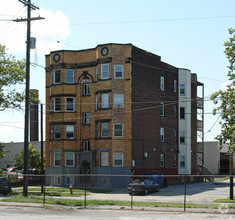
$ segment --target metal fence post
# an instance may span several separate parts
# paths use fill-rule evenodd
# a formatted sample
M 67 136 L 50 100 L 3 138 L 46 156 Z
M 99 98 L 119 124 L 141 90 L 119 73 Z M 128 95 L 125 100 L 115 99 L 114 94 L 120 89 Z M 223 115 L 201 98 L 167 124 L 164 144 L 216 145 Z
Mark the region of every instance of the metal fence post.
M 184 198 L 184 211 L 186 211 L 186 194 L 187 180 L 187 173 L 185 176 L 185 185 Z

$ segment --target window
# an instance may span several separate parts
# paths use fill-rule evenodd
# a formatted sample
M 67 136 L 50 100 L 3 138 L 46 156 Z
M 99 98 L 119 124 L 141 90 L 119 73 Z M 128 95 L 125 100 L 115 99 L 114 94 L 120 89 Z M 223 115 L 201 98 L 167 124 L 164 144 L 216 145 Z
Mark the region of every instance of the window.
M 54 185 L 60 185 L 61 183 L 61 177 L 59 176 L 54 176 Z
M 177 139 L 177 134 L 175 129 L 174 131 L 174 141 L 178 140 Z
M 57 112 L 61 111 L 61 98 L 54 98 L 54 111 Z
M 83 113 L 83 124 L 85 125 L 86 123 L 86 125 L 90 124 L 90 113 Z
M 174 92 L 177 92 L 177 82 L 178 81 L 174 80 Z
M 164 116 L 164 103 L 161 102 L 160 105 L 160 116 Z
M 103 93 L 105 94 L 101 94 L 101 108 L 109 108 L 109 94 L 107 93 Z
M 74 139 L 74 125 L 66 125 L 66 139 Z
M 114 166 L 123 166 L 123 153 L 113 153 L 113 160 Z
M 164 167 L 164 162 L 165 164 L 164 159 L 164 154 L 160 154 L 160 166 L 163 167 Z
M 74 165 L 74 153 L 67 153 L 65 154 L 66 166 L 73 167 Z
M 177 108 L 175 104 L 174 107 L 174 117 L 177 117 Z
M 55 70 L 54 75 L 54 84 L 60 84 L 61 82 L 61 74 L 60 70 Z
M 184 107 L 180 107 L 180 119 L 185 119 L 185 108 Z
M 183 168 L 185 167 L 185 155 L 180 155 L 180 167 Z
M 114 65 L 114 78 L 123 78 L 123 65 Z
M 107 64 L 102 64 L 101 67 L 101 80 L 105 79 L 109 79 L 109 65 Z
M 185 94 L 185 84 L 184 83 L 180 83 L 180 94 L 183 95 Z
M 97 111 L 98 109 L 98 95 L 96 95 L 96 106 L 95 107 Z
M 185 132 L 182 132 L 181 130 L 180 135 L 180 143 L 185 143 Z
M 73 112 L 74 110 L 74 98 L 71 98 L 67 97 L 66 100 L 66 111 Z
M 90 150 L 90 141 L 88 140 L 84 140 L 83 143 L 83 151 L 86 152 Z
M 113 98 L 114 100 L 113 99 L 114 105 L 113 103 L 114 107 L 115 108 L 124 108 L 124 95 L 122 94 L 114 94 Z
M 109 152 L 101 152 L 101 166 L 109 166 Z
M 160 130 L 160 141 L 163 142 L 164 142 L 164 128 L 161 127 Z
M 98 81 L 98 65 L 96 68 L 96 81 Z
M 177 154 L 174 154 L 174 167 L 178 166 L 177 165 Z
M 102 138 L 106 138 L 109 137 L 109 128 L 108 123 L 101 123 L 101 136 Z
M 66 70 L 66 83 L 74 83 L 74 70 Z
M 164 88 L 164 78 L 165 77 L 161 76 L 160 81 L 160 88 L 163 92 Z
M 123 137 L 123 124 L 114 124 L 114 137 Z
M 83 95 L 85 96 L 89 96 L 90 94 L 90 83 L 84 83 L 83 86 Z
M 61 137 L 61 126 L 59 125 L 54 125 L 54 139 L 60 139 Z
M 60 167 L 61 163 L 61 153 L 54 153 L 54 167 Z

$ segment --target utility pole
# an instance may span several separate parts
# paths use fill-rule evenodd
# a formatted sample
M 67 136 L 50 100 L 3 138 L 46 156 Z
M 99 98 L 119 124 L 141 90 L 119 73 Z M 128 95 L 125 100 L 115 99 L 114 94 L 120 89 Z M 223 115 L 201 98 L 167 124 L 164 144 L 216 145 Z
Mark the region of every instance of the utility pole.
M 43 188 L 44 181 L 43 181 L 44 179 L 42 175 L 43 175 L 43 104 L 41 104 L 41 193 L 45 192 L 43 191 L 44 189 L 43 190 L 44 186 Z
M 22 22 L 27 21 L 27 39 L 26 44 L 27 42 L 26 51 L 26 86 L 25 91 L 26 95 L 25 102 L 25 119 L 24 138 L 24 169 L 23 188 L 23 194 L 26 198 L 28 195 L 28 155 L 29 135 L 29 98 L 30 78 L 30 41 L 31 23 L 30 25 L 31 20 L 40 20 L 45 18 L 39 17 L 35 18 L 31 18 L 31 9 L 35 10 L 39 8 L 31 3 L 31 0 L 25 1 L 27 0 L 18 0 L 23 4 L 28 7 L 27 10 L 27 18 L 25 19 L 17 19 L 13 21 L 18 22 Z

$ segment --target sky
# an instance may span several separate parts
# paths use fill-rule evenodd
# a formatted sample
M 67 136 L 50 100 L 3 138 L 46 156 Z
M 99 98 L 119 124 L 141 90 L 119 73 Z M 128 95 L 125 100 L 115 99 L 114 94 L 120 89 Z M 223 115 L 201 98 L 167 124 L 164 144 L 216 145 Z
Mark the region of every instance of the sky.
M 235 0 L 229 0 L 176 0 L 144 0 L 121 0 L 117 1 L 103 0 L 66 0 L 52 0 L 48 1 L 42 0 L 31 0 L 40 10 L 32 10 L 32 17 L 44 16 L 45 20 L 39 20 L 31 22 L 31 37 L 36 37 L 36 49 L 31 49 L 30 88 L 39 90 L 41 103 L 45 104 L 45 55 L 55 50 L 76 50 L 93 48 L 100 44 L 111 43 L 130 43 L 140 48 L 160 56 L 162 61 L 170 64 L 176 67 L 189 69 L 192 73 L 196 73 L 200 82 L 204 83 L 205 109 L 205 120 L 204 125 L 205 141 L 213 141 L 216 135 L 220 134 L 219 115 L 211 115 L 215 106 L 209 98 L 212 93 L 225 87 L 228 82 L 227 73 L 228 62 L 224 53 L 224 42 L 229 39 L 228 28 L 235 28 Z M 8 48 L 7 52 L 20 60 L 26 58 L 26 23 L 11 21 L 18 18 L 26 18 L 28 9 L 18 0 L 1 0 L 0 15 L 0 43 Z M 24 142 L 24 111 L 18 111 L 11 109 L 0 112 L 0 142 Z M 18 91 L 25 91 L 24 86 L 17 86 Z

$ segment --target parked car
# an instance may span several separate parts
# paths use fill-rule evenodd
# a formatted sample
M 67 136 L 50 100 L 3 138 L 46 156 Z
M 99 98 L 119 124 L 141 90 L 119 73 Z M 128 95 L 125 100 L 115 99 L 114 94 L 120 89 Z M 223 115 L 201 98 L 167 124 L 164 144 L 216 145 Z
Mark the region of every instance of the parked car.
M 19 170 L 18 167 L 10 167 L 8 168 L 7 169 L 7 174 L 16 174 L 18 171 Z
M 133 183 L 128 184 L 127 188 L 127 192 L 131 195 L 131 189 L 133 192 L 133 194 L 143 194 L 147 195 L 149 193 L 154 192 L 158 192 L 160 189 L 160 185 L 157 183 L 155 183 L 150 180 L 146 179 L 146 180 L 137 179 L 132 182 Z
M 36 169 L 32 168 L 34 169 L 28 169 L 28 176 L 29 174 L 28 179 L 30 181 L 36 179 L 35 174 L 36 176 Z M 22 182 L 24 175 L 23 177 L 24 173 L 24 169 L 23 169 L 19 171 L 18 174 L 18 180 L 19 178 Z
M 1 177 L 0 178 L 0 194 L 6 195 L 12 191 L 11 186 L 11 185 L 8 179 Z

